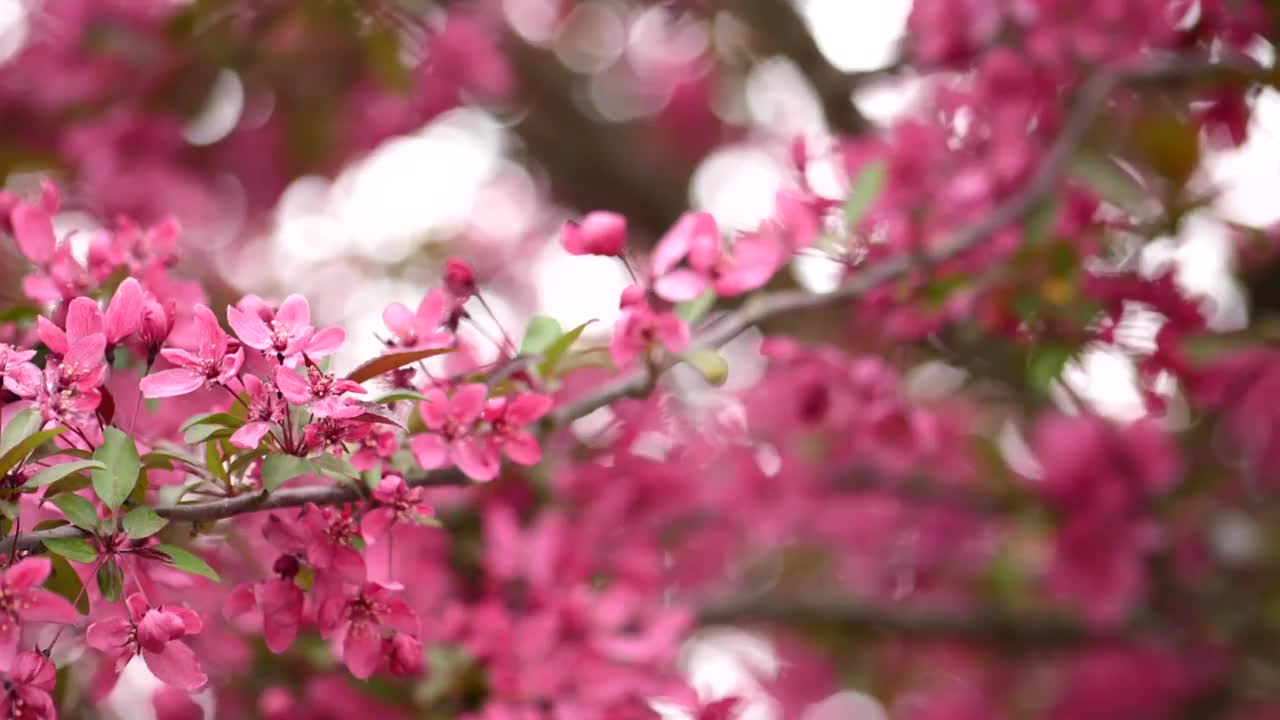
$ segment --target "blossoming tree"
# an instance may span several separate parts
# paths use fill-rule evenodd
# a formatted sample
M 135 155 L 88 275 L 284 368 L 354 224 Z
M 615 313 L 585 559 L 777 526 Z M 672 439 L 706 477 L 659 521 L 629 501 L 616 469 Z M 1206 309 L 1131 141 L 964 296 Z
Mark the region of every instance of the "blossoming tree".
M 163 718 L 427 717 L 496 720 L 880 716 L 815 704 L 848 687 L 907 720 L 1280 718 L 1280 569 L 1272 529 L 1280 516 L 1280 368 L 1275 287 L 1280 234 L 1234 224 L 1228 235 L 1248 305 L 1230 332 L 1212 321 L 1214 307 L 1179 284 L 1175 266 L 1141 261 L 1149 240 L 1178 236 L 1189 216 L 1214 212 L 1206 156 L 1247 141 L 1254 98 L 1274 89 L 1275 4 L 1252 0 L 915 0 L 900 61 L 876 74 L 844 74 L 828 64 L 788 1 L 670 3 L 658 8 L 660 43 L 692 17 L 746 32 L 761 52 L 788 56 L 820 98 L 832 138 L 785 138 L 790 177 L 759 226 L 731 233 L 710 213 L 680 208 L 691 166 L 741 131 L 712 110 L 742 59 L 709 47 L 677 67 L 637 65 L 617 83 L 663 91 L 664 103 L 644 123 L 597 123 L 576 111 L 531 23 L 564 33 L 587 3 L 547 0 L 406 5 L 384 1 L 304 4 L 66 0 L 29 6 L 32 37 L 0 69 L 4 148 L 61 178 L 0 192 L 6 289 L 0 333 L 0 716 L 16 718 L 99 717 L 127 665 L 142 663 L 162 689 L 131 699 Z M 459 103 L 525 103 L 515 127 L 552 180 L 546 202 L 578 209 L 553 235 L 569 255 L 613 258 L 634 281 L 618 296 L 591 298 L 619 319 L 569 328 L 537 310 L 484 345 L 471 330 L 490 315 L 483 253 L 460 241 L 416 306 L 386 304 L 378 354 L 343 364 L 348 331 L 322 321 L 302 294 L 248 295 L 183 256 L 212 252 L 183 234 L 215 214 L 217 178 L 241 177 L 250 225 L 275 202 L 287 171 L 326 169 Z M 216 63 L 232 63 L 278 103 L 266 124 L 245 124 L 198 153 L 179 139 L 182 91 Z M 771 701 L 693 686 L 679 663 L 680 647 L 703 627 L 747 628 L 769 639 L 781 669 L 761 679 Z M 1108 419 L 1061 378 L 1073 358 L 1100 347 L 1127 355 L 1145 407 L 1137 420 Z M 917 109 L 884 127 L 866 122 L 850 99 L 856 86 L 882 74 L 912 74 L 923 87 Z M 758 328 L 759 376 L 694 405 L 671 374 L 695 369 L 703 386 L 718 386 L 737 369 L 719 349 Z M 798 288 L 789 270 L 798 256 L 830 263 L 840 281 L 826 293 Z M 103 217 L 104 230 L 60 235 L 54 221 L 68 204 Z M 920 392 L 920 368 L 949 370 L 950 392 Z M 311 84 L 307 63 L 345 61 L 350 72 Z M 599 156 L 586 168 L 557 129 Z M 820 188 L 814 164 L 839 175 L 838 192 Z

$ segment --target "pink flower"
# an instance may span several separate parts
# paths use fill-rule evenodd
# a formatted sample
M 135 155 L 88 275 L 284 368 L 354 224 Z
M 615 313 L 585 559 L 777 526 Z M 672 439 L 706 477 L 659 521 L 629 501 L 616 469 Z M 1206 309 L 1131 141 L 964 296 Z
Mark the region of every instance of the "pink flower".
M 350 507 L 339 510 L 333 508 L 307 505 L 300 517 L 307 539 L 304 550 L 307 563 L 317 570 L 324 571 L 346 583 L 360 583 L 366 580 L 366 571 L 363 558 L 355 548 L 360 536 L 359 524 Z
M 188 394 L 206 385 L 225 384 L 239 373 L 244 361 L 244 353 L 238 342 L 233 342 L 223 331 L 209 308 L 203 305 L 196 305 L 194 312 L 198 342 L 195 353 L 180 349 L 168 348 L 161 351 L 161 356 L 178 367 L 154 373 L 143 378 L 140 385 L 144 397 L 151 398 L 173 397 Z
M 541 451 L 535 437 L 524 428 L 543 417 L 551 409 L 553 402 L 549 396 L 533 393 L 491 399 L 482 417 L 490 426 L 489 439 L 495 453 L 500 449 L 515 463 L 527 466 L 536 465 L 541 459 Z
M 295 366 L 303 353 L 315 358 L 331 355 L 339 349 L 345 340 L 345 333 L 341 328 L 332 327 L 317 331 L 310 323 L 310 311 L 308 301 L 300 295 L 294 294 L 286 298 L 276 313 L 272 314 L 269 307 L 264 304 L 258 312 L 249 311 L 230 305 L 227 310 L 228 323 L 242 342 L 249 347 L 274 353 L 278 360 L 291 367 Z
M 616 256 L 621 254 L 625 246 L 627 234 L 627 225 L 625 217 L 617 213 L 606 211 L 596 211 L 587 214 L 580 222 L 569 221 L 564 224 L 561 234 L 561 240 L 566 251 L 573 255 L 589 255 Z
M 141 593 L 136 593 L 125 599 L 129 616 L 117 616 L 104 619 L 90 625 L 86 634 L 86 644 L 108 655 L 113 663 L 114 670 L 118 674 L 133 656 L 141 654 L 150 671 L 163 682 L 191 691 L 204 686 L 207 680 L 194 653 L 186 644 L 178 641 L 184 637 L 201 633 L 202 621 L 196 613 L 184 606 L 166 607 L 150 607 Z
M 421 488 L 409 488 L 401 476 L 395 475 L 385 475 L 373 491 L 373 497 L 380 504 L 364 514 L 361 525 L 363 536 L 367 542 L 372 543 L 389 532 L 394 523 L 418 524 L 435 514 L 433 508 L 424 502 L 425 491 Z
M 320 609 L 319 616 L 323 636 L 334 640 L 342 649 L 343 662 L 354 676 L 361 679 L 368 679 L 391 653 L 383 641 L 394 632 L 416 634 L 419 630 L 419 620 L 405 602 L 392 594 L 392 589 L 378 583 L 369 582 L 364 584 L 356 594 L 347 596 L 340 595 L 329 598 Z
M 450 346 L 453 342 L 452 334 L 440 329 L 449 311 L 450 301 L 445 291 L 437 289 L 427 293 L 419 305 L 415 314 L 401 303 L 392 303 L 383 312 L 383 321 L 394 337 L 393 345 L 401 349 L 421 349 L 442 348 Z
M 439 468 L 450 462 L 470 478 L 481 481 L 493 479 L 497 475 L 498 465 L 496 454 L 491 453 L 484 438 L 476 434 L 475 426 L 484 411 L 487 386 L 477 383 L 461 385 L 451 397 L 438 388 L 426 392 L 426 400 L 419 404 L 419 411 L 427 428 L 434 432 L 415 435 L 411 441 L 411 449 L 419 464 L 426 469 Z
M 229 438 L 232 444 L 245 449 L 257 448 L 261 440 L 271 429 L 274 424 L 278 423 L 284 418 L 285 406 L 273 386 L 264 383 L 256 376 L 246 373 L 242 380 L 249 402 L 246 417 L 246 423 Z
M 294 580 L 302 566 L 294 554 L 282 554 L 276 560 L 272 569 L 279 577 L 261 582 L 241 585 L 228 595 L 224 611 L 227 617 L 236 617 L 257 609 L 261 610 L 263 635 L 269 649 L 275 653 L 282 653 L 291 646 L 301 624 L 305 598 L 302 590 Z M 302 548 L 295 548 L 291 552 L 298 552 Z
M 39 652 L 27 651 L 18 655 L 4 680 L 4 691 L 0 698 L 0 717 L 36 720 L 55 720 L 59 716 L 51 694 L 56 685 L 56 670 L 52 663 Z
M 50 574 L 52 565 L 48 558 L 32 557 L 20 561 L 6 568 L 0 578 L 0 667 L 12 667 L 21 639 L 21 625 L 25 622 L 66 624 L 76 622 L 80 616 L 68 601 L 59 595 L 40 588 Z
M 671 353 L 679 353 L 687 348 L 690 336 L 687 324 L 673 313 L 656 313 L 646 304 L 632 304 L 624 310 L 615 325 L 609 348 L 610 357 L 619 369 L 630 367 L 637 358 L 647 353 L 657 343 Z
M 720 296 L 738 295 L 763 286 L 783 262 L 782 246 L 774 227 L 766 226 L 755 233 L 742 236 L 735 242 L 732 255 L 722 252 L 720 233 L 715 220 L 708 212 L 685 214 L 658 244 L 651 259 L 655 293 L 666 300 L 677 302 L 695 299 L 710 287 Z M 681 260 L 687 260 L 688 268 L 675 268 Z
M 50 216 L 56 211 L 56 204 L 54 209 L 21 201 L 11 210 L 9 219 L 20 250 L 34 265 L 44 265 L 53 259 L 57 245 Z
M 55 354 L 61 358 L 59 380 L 59 386 L 72 386 L 85 392 L 101 385 L 107 371 L 104 356 L 107 340 L 103 332 L 103 321 L 101 312 L 96 303 L 87 297 L 77 297 L 68 306 L 65 331 L 43 317 L 38 318 L 37 331 L 42 342 Z
M 347 392 L 363 394 L 367 391 L 358 383 L 349 380 L 336 378 L 333 374 L 325 373 L 304 354 L 305 375 L 300 375 L 292 369 L 284 366 L 277 368 L 275 375 L 276 385 L 286 400 L 295 405 L 311 405 L 312 414 L 322 418 L 349 418 L 357 416 L 364 412 L 360 406 L 350 403 L 342 395 Z
M 7 387 L 10 382 L 9 378 L 16 378 L 24 376 L 29 378 L 32 371 L 38 373 L 39 369 L 29 362 L 37 353 L 33 350 L 20 350 L 13 346 L 5 343 L 0 343 L 0 383 Z

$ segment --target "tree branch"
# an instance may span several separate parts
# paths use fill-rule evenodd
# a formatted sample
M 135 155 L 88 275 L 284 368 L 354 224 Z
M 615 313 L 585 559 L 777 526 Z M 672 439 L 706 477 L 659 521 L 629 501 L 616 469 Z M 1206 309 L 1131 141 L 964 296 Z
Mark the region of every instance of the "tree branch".
M 736 624 L 820 625 L 848 632 L 879 632 L 908 637 L 923 637 L 933 640 L 952 639 L 975 640 L 1012 646 L 1070 646 L 1135 638 L 1146 635 L 1150 629 L 1141 624 L 1087 626 L 1061 614 L 985 610 L 966 612 L 948 612 L 864 604 L 856 601 L 835 599 L 808 599 L 796 600 L 763 598 L 734 600 L 705 607 L 699 614 L 700 624 Z
M 308 504 L 333 505 L 358 501 L 364 497 L 362 489 L 353 484 L 309 486 L 279 490 L 271 493 L 258 492 L 200 502 L 157 507 L 156 511 L 160 516 L 173 521 L 206 522 L 229 518 L 239 515 L 275 509 L 304 506 Z M 88 537 L 90 532 L 68 525 L 19 535 L 16 549 L 30 551 L 38 548 L 43 540 L 57 538 Z M 429 472 L 406 478 L 406 483 L 412 487 L 466 486 L 471 481 L 456 469 Z M 0 541 L 0 554 L 8 554 L 13 550 L 14 538 L 10 536 Z
M 690 350 L 721 347 L 747 329 L 775 316 L 819 308 L 833 303 L 854 300 L 887 283 L 962 255 L 1003 229 L 1025 218 L 1056 189 L 1062 175 L 1113 91 L 1122 85 L 1194 78 L 1219 72 L 1236 75 L 1257 73 L 1256 66 L 1183 57 L 1166 57 L 1135 64 L 1101 69 L 1082 84 L 1060 134 L 1029 181 L 1020 190 L 981 219 L 952 233 L 925 255 L 898 255 L 855 270 L 836 290 L 822 295 L 799 290 L 760 294 L 692 339 Z M 602 386 L 597 392 L 560 407 L 552 416 L 559 422 L 569 422 L 623 397 L 634 394 L 644 387 L 648 372 L 636 369 Z

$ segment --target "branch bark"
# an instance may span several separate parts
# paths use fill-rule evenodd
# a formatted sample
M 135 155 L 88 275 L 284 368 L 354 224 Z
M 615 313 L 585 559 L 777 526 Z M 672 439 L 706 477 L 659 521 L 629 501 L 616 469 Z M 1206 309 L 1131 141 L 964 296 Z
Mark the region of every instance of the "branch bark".
M 985 610 L 966 612 L 950 612 L 868 604 L 842 599 L 764 599 L 735 600 L 709 606 L 700 611 L 699 620 L 704 625 L 729 624 L 760 624 L 817 625 L 849 632 L 880 632 L 905 637 L 921 637 L 933 640 L 975 640 L 1012 646 L 1069 646 L 1136 638 L 1147 634 L 1148 629 L 1142 624 L 1123 624 L 1103 626 L 1089 626 L 1058 614 Z

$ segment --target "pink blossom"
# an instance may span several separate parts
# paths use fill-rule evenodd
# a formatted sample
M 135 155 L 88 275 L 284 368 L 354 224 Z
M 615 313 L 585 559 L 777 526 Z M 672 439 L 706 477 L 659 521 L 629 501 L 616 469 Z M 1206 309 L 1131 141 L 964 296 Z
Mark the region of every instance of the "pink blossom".
M 535 393 L 527 393 L 490 399 L 482 417 L 490 426 L 488 437 L 495 452 L 500 449 L 515 463 L 527 466 L 536 465 L 541 459 L 541 450 L 535 437 L 526 430 L 527 426 L 541 419 L 551 409 L 553 402 L 549 396 Z
M 783 262 L 783 253 L 776 229 L 767 226 L 754 233 L 742 236 L 734 243 L 731 255 L 723 252 L 719 229 L 714 218 L 708 212 L 687 214 L 660 240 L 651 259 L 655 293 L 668 301 L 677 302 L 695 299 L 710 287 L 720 296 L 738 295 L 763 286 Z M 687 260 L 688 267 L 676 268 L 682 260 Z
M 424 501 L 425 492 L 423 488 L 409 488 L 401 476 L 395 475 L 385 475 L 371 493 L 379 505 L 365 513 L 361 525 L 364 539 L 370 543 L 376 542 L 388 533 L 395 523 L 418 524 L 434 515 L 434 509 Z
M 342 396 L 346 393 L 363 394 L 367 392 L 359 383 L 339 378 L 324 372 L 304 354 L 305 372 L 301 375 L 292 369 L 284 366 L 277 368 L 275 375 L 276 385 L 286 400 L 295 405 L 311 405 L 312 414 L 322 418 L 351 418 L 364 413 L 363 409 Z
M 286 407 L 273 386 L 262 382 L 257 376 L 246 374 L 242 380 L 249 402 L 244 425 L 238 429 L 230 438 L 231 443 L 241 448 L 250 449 L 257 448 L 261 440 L 271 429 L 274 425 L 284 420 Z
M 317 331 L 310 323 L 310 310 L 308 301 L 301 295 L 294 294 L 287 297 L 275 314 L 263 303 L 262 310 L 256 313 L 251 305 L 249 311 L 235 306 L 227 306 L 228 323 L 239 338 L 246 346 L 273 353 L 278 360 L 291 367 L 296 365 L 304 353 L 313 358 L 328 356 L 337 351 L 345 340 L 345 333 L 341 328 L 331 327 Z
M 244 361 L 244 353 L 238 342 L 232 341 L 223 331 L 209 308 L 203 305 L 196 305 L 194 313 L 197 336 L 195 353 L 183 349 L 167 348 L 161 351 L 161 356 L 178 367 L 153 373 L 142 379 L 141 388 L 144 397 L 153 398 L 173 397 L 188 394 L 206 385 L 225 384 L 239 373 Z
M 458 467 L 463 473 L 476 480 L 489 480 L 496 476 L 498 471 L 496 454 L 490 452 L 485 439 L 476 432 L 476 426 L 485 408 L 485 401 L 488 391 L 485 385 L 477 383 L 461 385 L 450 397 L 442 390 L 434 388 L 426 393 L 426 399 L 419 404 L 419 413 L 430 432 L 414 436 L 411 441 L 412 451 L 419 464 L 426 469 L 439 468 L 450 462 Z
M 224 612 L 227 617 L 241 616 L 257 608 L 262 612 L 262 630 L 267 646 L 272 652 L 279 653 L 286 651 L 292 644 L 301 625 L 305 598 L 302 590 L 294 581 L 301 567 L 296 554 L 302 552 L 301 542 L 291 547 L 277 547 L 289 553 L 278 556 L 273 566 L 276 578 L 256 583 L 240 585 L 228 595 Z
M 627 234 L 627 225 L 625 217 L 617 213 L 606 211 L 597 211 L 586 214 L 580 222 L 570 221 L 565 223 L 561 232 L 561 240 L 566 251 L 573 255 L 587 255 L 618 256 L 624 251 Z
M 609 348 L 610 357 L 619 369 L 629 368 L 638 358 L 646 355 L 656 344 L 672 354 L 684 351 L 688 346 L 690 337 L 688 325 L 672 312 L 656 313 L 646 304 L 640 303 L 625 308 L 615 325 Z
M 141 654 L 150 671 L 163 682 L 190 691 L 204 686 L 207 680 L 193 651 L 181 639 L 201 632 L 203 624 L 198 614 L 183 606 L 161 607 L 150 607 L 142 594 L 136 593 L 125 599 L 129 616 L 115 616 L 90 624 L 86 634 L 86 644 L 108 655 L 116 674 L 136 655 Z
M 341 649 L 343 661 L 354 676 L 365 680 L 371 676 L 394 649 L 383 643 L 393 632 L 415 634 L 419 631 L 419 619 L 404 601 L 394 595 L 391 588 L 377 583 L 370 582 L 364 584 L 354 595 L 330 597 L 318 612 L 323 636 L 332 639 Z
M 449 347 L 454 341 L 451 333 L 441 329 L 449 312 L 450 300 L 445 291 L 437 289 L 427 293 L 419 304 L 416 312 L 411 312 L 403 304 L 393 303 L 384 310 L 382 317 L 385 324 L 393 336 L 392 345 L 400 349 L 427 349 Z
M 56 681 L 56 668 L 43 654 L 33 651 L 24 651 L 17 656 L 4 681 L 4 690 L 0 698 L 0 717 L 29 720 L 56 720 L 58 714 L 52 695 Z
M 68 601 L 59 595 L 40 588 L 51 572 L 52 566 L 48 558 L 32 557 L 21 560 L 5 569 L 0 577 L 0 667 L 11 667 L 18 652 L 23 623 L 74 623 L 81 617 Z

